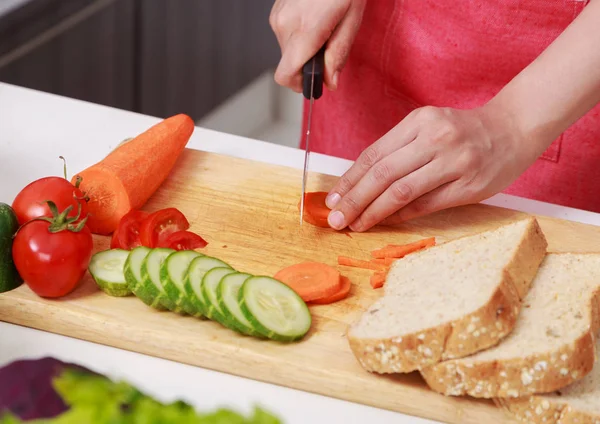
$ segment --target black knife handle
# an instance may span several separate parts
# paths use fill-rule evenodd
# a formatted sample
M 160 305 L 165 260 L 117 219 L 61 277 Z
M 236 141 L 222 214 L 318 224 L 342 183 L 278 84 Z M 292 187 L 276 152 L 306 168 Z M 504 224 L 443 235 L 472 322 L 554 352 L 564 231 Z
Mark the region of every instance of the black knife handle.
M 324 72 L 324 61 L 325 45 L 315 54 L 315 56 L 303 66 L 303 94 L 305 98 L 310 100 L 311 96 L 311 87 L 313 63 L 314 60 L 314 81 L 313 96 L 315 100 L 320 98 L 323 92 Z

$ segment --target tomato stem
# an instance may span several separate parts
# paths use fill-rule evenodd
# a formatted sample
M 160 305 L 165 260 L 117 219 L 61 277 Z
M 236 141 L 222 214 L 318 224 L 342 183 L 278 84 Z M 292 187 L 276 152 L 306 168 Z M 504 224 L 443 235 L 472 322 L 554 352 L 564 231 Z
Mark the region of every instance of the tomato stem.
M 84 190 L 81 195 L 83 196 L 77 196 L 74 191 L 73 196 L 76 200 L 84 200 L 86 203 L 90 201 L 90 198 Z M 75 185 L 74 183 L 75 188 L 79 189 L 83 179 L 80 175 L 77 175 L 75 179 Z
M 69 213 L 72 211 L 73 207 L 71 204 L 60 213 L 55 203 L 50 200 L 48 200 L 43 203 L 47 203 L 53 217 L 45 217 L 43 216 L 31 219 L 19 227 L 18 231 L 24 226 L 33 221 L 44 221 L 49 223 L 48 231 L 52 233 L 56 233 L 67 230 L 76 233 L 82 231 L 86 224 L 88 216 L 77 223 L 81 215 L 82 209 L 81 203 L 78 203 L 78 211 L 76 216 L 68 218 Z
M 42 203 L 47 203 L 51 213 L 52 213 L 53 217 L 55 217 L 59 215 L 59 212 L 57 207 L 55 203 L 51 201 L 47 200 Z M 70 204 L 69 207 L 65 209 L 68 210 L 67 213 L 68 214 L 72 208 L 72 207 Z
M 63 170 L 64 176 L 65 179 L 68 180 L 67 167 L 66 159 L 65 159 L 62 155 L 58 157 L 63 160 L 64 164 Z M 83 196 L 79 197 L 74 194 L 74 198 L 77 200 L 83 200 L 89 203 L 90 199 L 85 192 L 83 192 Z M 80 185 L 83 179 L 79 174 L 75 178 L 75 182 L 74 187 L 78 189 L 80 188 Z
M 90 197 L 87 194 L 83 193 L 83 196 L 77 196 L 74 192 L 73 194 L 73 198 L 76 200 L 84 200 L 86 203 L 90 201 Z
M 67 180 L 68 180 L 67 171 L 67 167 L 66 160 L 62 155 L 58 157 L 61 159 L 62 159 L 64 164 L 63 167 L 64 178 Z
M 80 223 L 71 230 L 74 232 L 80 232 L 85 226 L 88 219 L 89 215 L 87 216 L 79 222 Z

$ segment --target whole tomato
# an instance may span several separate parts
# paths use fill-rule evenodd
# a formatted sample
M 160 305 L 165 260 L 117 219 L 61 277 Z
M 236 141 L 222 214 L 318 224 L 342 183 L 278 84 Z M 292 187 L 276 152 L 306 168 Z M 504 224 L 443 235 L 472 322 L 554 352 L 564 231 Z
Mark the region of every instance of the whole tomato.
M 73 206 L 69 206 L 60 213 L 53 202 L 47 202 L 51 213 L 51 217 L 39 217 L 27 223 L 19 229 L 14 239 L 12 251 L 14 264 L 27 285 L 39 296 L 53 298 L 64 296 L 74 290 L 82 279 L 87 269 L 92 255 L 93 245 L 92 234 L 85 224 L 86 218 L 79 220 L 78 214 L 69 218 Z
M 29 184 L 18 193 L 13 202 L 12 207 L 21 226 L 32 219 L 42 216 L 52 216 L 50 210 L 46 201 L 51 201 L 56 205 L 59 210 L 63 210 L 72 205 L 72 207 L 69 217 L 74 217 L 79 214 L 80 219 L 86 218 L 88 211 L 87 203 L 89 199 L 85 195 L 79 188 L 79 180 L 74 186 L 66 177 L 66 163 L 65 166 L 65 177 L 45 177 L 34 181 Z

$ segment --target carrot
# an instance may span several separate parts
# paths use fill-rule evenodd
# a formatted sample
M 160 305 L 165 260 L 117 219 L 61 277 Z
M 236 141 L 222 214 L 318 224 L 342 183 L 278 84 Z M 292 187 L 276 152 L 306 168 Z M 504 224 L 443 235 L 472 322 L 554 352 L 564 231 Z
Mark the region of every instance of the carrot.
M 341 284 L 339 290 L 331 296 L 321 298 L 313 300 L 311 303 L 320 305 L 333 303 L 346 298 L 350 292 L 351 286 L 351 281 L 346 276 L 341 276 L 340 279 Z
M 317 262 L 302 262 L 282 269 L 275 274 L 274 278 L 289 286 L 306 302 L 331 296 L 340 290 L 341 283 L 340 274 L 338 270 L 326 264 Z
M 371 253 L 374 258 L 391 258 L 398 259 L 403 257 L 409 254 L 426 248 L 435 245 L 435 237 L 423 239 L 415 242 L 404 245 L 389 245 L 381 249 L 373 250 Z
M 304 221 L 316 226 L 327 228 L 330 227 L 327 220 L 330 210 L 325 204 L 325 200 L 327 196 L 328 192 L 307 192 L 304 196 L 304 212 L 303 217 Z M 300 201 L 297 206 L 300 210 Z
M 315 218 L 327 219 L 330 212 L 330 210 L 326 205 L 325 201 L 328 193 L 320 191 L 322 192 L 311 192 L 305 193 L 305 210 L 308 212 Z
M 323 228 L 330 228 L 330 227 L 326 217 L 325 219 L 319 218 L 315 218 L 311 215 L 305 210 L 303 218 L 304 221 L 312 225 Z
M 374 290 L 382 287 L 385 283 L 386 278 L 387 274 L 387 271 L 378 271 L 380 272 L 375 272 L 370 278 L 370 284 Z
M 99 162 L 89 167 L 73 177 L 73 184 L 78 178 L 82 179 L 80 186 L 90 199 L 88 203 L 89 216 L 87 224 L 92 233 L 107 235 L 116 229 L 121 218 L 132 209 L 140 209 L 155 192 L 168 176 L 191 136 L 194 130 L 194 121 L 184 113 L 165 119 L 129 141 L 120 145 Z
M 372 259 L 370 262 L 378 264 L 382 264 L 388 266 L 389 266 L 395 261 L 400 258 L 391 257 L 387 257 L 385 258 L 380 258 Z
M 379 264 L 364 260 L 356 259 L 343 256 L 338 256 L 338 264 L 340 265 L 361 268 L 365 269 L 378 270 L 384 270 L 388 268 L 383 264 Z

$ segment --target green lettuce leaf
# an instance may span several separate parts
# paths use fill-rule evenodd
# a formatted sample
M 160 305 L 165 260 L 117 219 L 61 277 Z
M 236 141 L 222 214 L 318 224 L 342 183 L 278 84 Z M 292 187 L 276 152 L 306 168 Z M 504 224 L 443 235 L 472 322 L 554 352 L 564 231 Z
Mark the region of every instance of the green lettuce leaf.
M 169 423 L 184 424 L 282 424 L 278 418 L 264 410 L 257 407 L 249 419 L 231 410 L 222 408 L 210 413 L 198 414 L 192 406 L 182 401 L 163 404 L 141 392 L 136 388 L 125 382 L 115 382 L 103 376 L 89 374 L 76 370 L 68 369 L 52 381 L 55 389 L 70 409 L 56 418 L 28 421 L 24 424 L 165 424 Z M 19 419 L 12 415 L 8 414 L 0 417 L 0 424 L 23 424 Z

